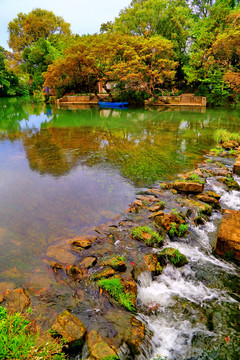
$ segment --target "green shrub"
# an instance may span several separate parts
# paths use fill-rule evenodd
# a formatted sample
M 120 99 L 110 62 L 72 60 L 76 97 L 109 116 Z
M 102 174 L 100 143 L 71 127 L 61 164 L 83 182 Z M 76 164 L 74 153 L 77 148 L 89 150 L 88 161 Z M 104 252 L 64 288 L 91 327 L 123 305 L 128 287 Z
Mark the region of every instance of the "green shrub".
M 108 292 L 110 296 L 114 298 L 116 301 L 122 305 L 128 310 L 132 312 L 135 312 L 135 308 L 133 304 L 133 295 L 129 293 L 124 291 L 124 287 L 121 281 L 118 277 L 114 277 L 110 279 L 103 279 L 98 282 L 99 286 Z
M 45 335 L 41 337 L 39 332 L 34 328 L 34 324 L 28 319 L 28 315 L 22 315 L 19 313 L 11 314 L 4 308 L 0 306 L 0 359 L 21 359 L 62 360 L 65 358 L 63 353 L 61 352 L 63 343 L 58 342 Z

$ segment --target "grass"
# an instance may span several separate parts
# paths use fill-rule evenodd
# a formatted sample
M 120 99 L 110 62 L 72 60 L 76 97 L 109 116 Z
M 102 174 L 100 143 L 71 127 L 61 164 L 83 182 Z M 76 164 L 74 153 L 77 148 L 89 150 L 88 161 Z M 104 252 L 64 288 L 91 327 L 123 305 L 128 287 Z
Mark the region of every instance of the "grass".
M 183 179 L 183 181 L 181 178 L 181 181 L 190 182 L 196 182 L 202 184 L 204 184 L 204 182 L 200 177 L 198 174 L 191 174 L 187 179 Z
M 172 222 L 171 225 L 171 227 L 169 231 L 169 235 L 172 237 L 176 235 L 178 235 L 177 224 L 174 222 Z
M 210 149 L 210 150 L 213 154 L 214 152 L 214 156 L 215 154 L 216 156 L 223 152 L 225 152 L 225 150 L 221 147 L 217 148 Z
M 19 313 L 11 314 L 4 308 L 0 306 L 0 359 L 43 360 L 62 360 L 66 358 L 62 352 L 62 343 L 50 338 L 50 335 L 45 335 L 41 336 L 36 326 L 36 322 L 31 322 L 28 317 L 28 314 L 23 315 Z
M 230 141 L 235 141 L 239 143 L 240 143 L 240 134 L 236 133 L 232 133 L 224 129 L 219 129 L 215 131 L 213 137 L 216 142 L 220 144 L 226 142 Z
M 117 302 L 124 306 L 125 308 L 131 312 L 135 312 L 136 311 L 132 301 L 133 301 L 133 295 L 127 292 L 125 292 L 124 287 L 120 279 L 116 277 L 114 277 L 110 279 L 105 279 L 99 280 L 98 285 L 103 289 L 108 292 L 110 296 L 114 298 Z
M 178 231 L 178 234 L 180 237 L 184 235 L 188 230 L 188 225 L 186 224 L 180 224 Z
M 147 246 L 162 245 L 164 240 L 162 236 L 155 232 L 148 226 L 139 226 L 131 230 L 131 233 L 132 237 L 137 240 L 143 241 L 145 242 Z M 150 234 L 150 238 L 149 236 Z

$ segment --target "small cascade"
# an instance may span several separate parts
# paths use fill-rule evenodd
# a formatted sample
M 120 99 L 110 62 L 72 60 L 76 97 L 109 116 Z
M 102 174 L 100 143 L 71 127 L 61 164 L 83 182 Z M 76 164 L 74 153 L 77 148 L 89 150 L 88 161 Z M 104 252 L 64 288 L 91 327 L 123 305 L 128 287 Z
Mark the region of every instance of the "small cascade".
M 188 258 L 189 264 L 181 268 L 176 268 L 171 265 L 165 267 L 161 275 L 152 279 L 151 273 L 144 272 L 139 276 L 138 295 L 138 300 L 141 305 L 141 318 L 153 333 L 152 344 L 154 350 L 151 359 L 183 360 L 218 359 L 232 359 L 232 357 L 220 357 L 217 351 L 224 353 L 227 342 L 235 336 L 236 332 L 230 324 L 230 319 L 238 309 L 239 296 L 235 295 L 236 284 L 240 282 L 240 272 L 237 266 L 222 259 L 217 258 L 212 254 L 212 250 L 222 215 L 219 211 L 214 211 L 210 218 L 210 221 L 197 227 L 191 225 L 188 235 L 183 238 L 172 241 L 168 240 L 167 245 L 177 249 Z M 238 191 L 226 191 L 223 185 L 217 182 L 215 178 L 208 178 L 206 186 L 221 195 L 221 207 L 236 210 L 240 210 L 240 197 Z M 240 181 L 240 177 L 235 177 L 235 181 Z

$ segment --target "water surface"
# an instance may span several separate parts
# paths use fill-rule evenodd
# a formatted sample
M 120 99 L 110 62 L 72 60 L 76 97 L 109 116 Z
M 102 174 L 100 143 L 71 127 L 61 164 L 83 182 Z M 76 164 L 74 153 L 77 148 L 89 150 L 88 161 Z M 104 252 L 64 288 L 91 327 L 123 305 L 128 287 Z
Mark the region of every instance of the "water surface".
M 215 129 L 223 127 L 233 131 L 239 131 L 240 123 L 237 111 L 231 110 L 213 110 L 156 108 L 120 110 L 100 110 L 96 107 L 71 110 L 62 110 L 42 104 L 33 104 L 18 98 L 0 100 L 0 223 L 0 277 L 3 288 L 6 282 L 10 282 L 15 286 L 49 287 L 51 282 L 45 261 L 47 248 L 63 239 L 87 232 L 95 226 L 112 219 L 125 210 L 140 189 L 151 185 L 160 180 L 170 179 L 180 172 L 192 168 L 214 144 L 212 134 Z

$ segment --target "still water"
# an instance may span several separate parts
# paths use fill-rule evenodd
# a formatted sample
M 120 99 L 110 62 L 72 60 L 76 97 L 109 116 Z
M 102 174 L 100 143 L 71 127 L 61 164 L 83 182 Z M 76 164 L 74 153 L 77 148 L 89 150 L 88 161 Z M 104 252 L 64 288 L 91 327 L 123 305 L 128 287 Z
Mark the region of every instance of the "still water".
M 7 286 L 48 287 L 51 281 L 46 269 L 45 256 L 48 247 L 62 239 L 86 233 L 95 226 L 112 219 L 125 210 L 130 202 L 135 198 L 136 192 L 161 180 L 170 179 L 179 172 L 192 168 L 214 144 L 212 137 L 214 130 L 218 128 L 226 128 L 232 131 L 240 131 L 240 119 L 236 110 L 213 110 L 160 108 L 117 110 L 100 110 L 96 107 L 62 110 L 42 104 L 34 104 L 18 98 L 11 99 L 0 99 L 0 186 L 0 290 Z

